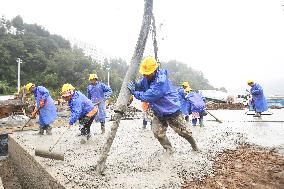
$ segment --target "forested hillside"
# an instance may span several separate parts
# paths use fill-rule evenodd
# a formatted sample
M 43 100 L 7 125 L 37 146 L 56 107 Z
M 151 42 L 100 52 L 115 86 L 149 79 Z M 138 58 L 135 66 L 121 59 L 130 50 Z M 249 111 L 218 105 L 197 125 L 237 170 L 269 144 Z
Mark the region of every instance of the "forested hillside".
M 20 16 L 18 16 L 9 21 L 3 15 L 0 21 L 0 94 L 8 94 L 16 91 L 17 83 L 17 58 L 20 58 L 23 62 L 21 65 L 21 85 L 25 84 L 29 82 L 33 82 L 38 85 L 44 85 L 55 94 L 58 95 L 62 84 L 67 83 L 73 84 L 76 88 L 85 92 L 88 81 L 88 74 L 93 73 L 97 73 L 99 77 L 103 82 L 107 83 L 107 72 L 106 68 L 110 66 L 110 84 L 115 93 L 118 93 L 128 66 L 126 61 L 119 58 L 106 60 L 102 65 L 84 54 L 82 50 L 75 47 L 72 48 L 69 41 L 58 35 L 52 34 L 47 30 L 38 24 L 26 24 Z M 168 69 L 174 85 L 178 86 L 184 81 L 189 81 L 192 87 L 198 89 L 214 89 L 200 71 L 196 71 L 185 64 L 177 61 L 171 61 L 166 63 L 162 63 L 162 68 Z

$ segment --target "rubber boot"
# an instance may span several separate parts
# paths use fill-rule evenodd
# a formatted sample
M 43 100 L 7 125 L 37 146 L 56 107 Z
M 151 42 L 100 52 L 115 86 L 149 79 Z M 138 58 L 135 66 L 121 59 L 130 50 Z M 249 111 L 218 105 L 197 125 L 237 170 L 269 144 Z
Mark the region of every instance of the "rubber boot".
M 261 117 L 261 114 L 258 112 L 257 111 L 253 117 Z
M 81 130 L 81 134 L 77 136 L 81 136 L 86 135 L 86 128 L 84 127 L 82 128 L 81 128 L 80 132 Z
M 50 126 L 49 125 L 46 129 L 46 134 L 48 135 L 52 135 L 52 127 Z
M 39 131 L 38 135 L 43 135 L 44 133 L 44 129 L 41 127 L 39 127 Z
M 197 122 L 197 118 L 193 119 L 192 120 L 192 126 L 196 126 Z
M 89 140 L 91 136 L 90 129 L 90 127 L 87 127 L 86 130 L 87 140 Z
M 187 114 L 185 117 L 186 122 L 189 122 L 189 116 Z
M 143 120 L 143 124 L 142 129 L 146 129 L 147 123 L 147 121 L 145 120 Z
M 192 136 L 191 136 L 187 138 L 187 140 L 191 145 L 194 151 L 199 151 L 198 147 L 197 146 L 196 142 Z
M 102 133 L 105 133 L 105 123 L 103 122 L 101 122 L 101 129 Z

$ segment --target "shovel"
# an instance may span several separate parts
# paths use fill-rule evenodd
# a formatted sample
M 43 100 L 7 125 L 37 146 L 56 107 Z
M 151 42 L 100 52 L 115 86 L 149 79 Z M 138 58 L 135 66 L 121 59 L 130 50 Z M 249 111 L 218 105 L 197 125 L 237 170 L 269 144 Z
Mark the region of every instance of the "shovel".
M 31 116 L 21 129 L 22 132 L 25 126 L 26 128 L 27 124 L 32 120 L 30 119 L 33 119 Z M 41 108 L 40 106 L 35 112 L 35 114 L 37 114 Z
M 215 118 L 216 121 L 220 123 L 224 123 L 222 121 L 215 116 L 210 112 L 208 110 L 204 110 L 209 114 L 214 118 Z
M 52 159 L 65 161 L 64 160 L 64 154 L 60 153 L 52 152 L 53 148 L 54 148 L 61 138 L 61 137 L 67 133 L 68 129 L 65 130 L 67 131 L 65 131 L 61 134 L 53 145 L 47 150 L 41 150 L 35 149 L 35 155 L 40 157 Z

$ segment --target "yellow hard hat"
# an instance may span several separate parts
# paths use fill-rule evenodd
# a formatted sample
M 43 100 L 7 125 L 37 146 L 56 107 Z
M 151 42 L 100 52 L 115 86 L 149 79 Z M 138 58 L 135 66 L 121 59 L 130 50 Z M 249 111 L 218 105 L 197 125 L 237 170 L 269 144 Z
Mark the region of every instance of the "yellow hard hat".
M 25 87 L 28 92 L 32 86 L 36 86 L 32 83 L 28 83 L 28 85 L 27 83 Z
M 158 63 L 156 61 L 153 57 L 148 57 L 144 58 L 140 65 L 140 67 L 139 72 L 144 75 L 149 75 L 153 73 L 158 67 Z
M 186 88 L 185 89 L 186 94 L 187 93 L 191 91 L 191 89 L 192 88 L 188 87 Z
M 98 76 L 95 74 L 90 74 L 89 77 L 89 81 L 93 79 L 98 79 Z
M 189 87 L 189 83 L 188 82 L 184 82 L 183 81 L 182 86 Z
M 71 84 L 67 83 L 63 85 L 62 88 L 61 92 L 62 96 L 67 96 L 71 95 L 71 92 L 75 89 Z
M 248 80 L 247 83 L 248 84 L 254 83 L 254 81 L 252 80 Z

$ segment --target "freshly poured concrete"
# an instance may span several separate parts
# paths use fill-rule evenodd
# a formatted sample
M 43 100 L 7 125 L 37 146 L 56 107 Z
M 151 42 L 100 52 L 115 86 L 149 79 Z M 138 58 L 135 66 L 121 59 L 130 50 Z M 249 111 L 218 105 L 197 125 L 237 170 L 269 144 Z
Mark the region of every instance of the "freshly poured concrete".
M 94 167 L 97 161 L 101 147 L 106 139 L 107 134 L 100 134 L 100 126 L 96 123 L 92 125 L 92 131 L 93 135 L 90 141 L 85 144 L 80 144 L 81 138 L 76 136 L 77 130 L 75 127 L 65 135 L 55 148 L 55 152 L 63 152 L 65 155 L 65 162 L 38 157 L 34 157 L 36 161 L 54 178 L 63 186 L 67 188 L 179 188 L 184 181 L 192 180 L 194 178 L 202 179 L 205 175 L 209 175 L 213 174 L 212 165 L 216 156 L 220 153 L 227 149 L 235 149 L 240 143 L 246 143 L 259 145 L 264 147 L 275 148 L 281 152 L 284 152 L 284 123 L 266 122 L 243 122 L 259 119 L 244 115 L 245 111 L 236 111 L 228 110 L 226 111 L 210 111 L 221 119 L 226 121 L 222 124 L 211 121 L 205 122 L 205 127 L 202 128 L 189 126 L 193 133 L 201 150 L 199 153 L 193 152 L 191 146 L 182 138 L 177 135 L 169 128 L 167 133 L 172 144 L 176 151 L 172 156 L 167 155 L 150 130 L 150 126 L 145 130 L 141 130 L 142 120 L 135 120 L 121 121 L 120 126 L 110 152 L 106 165 L 105 175 L 101 177 L 96 175 Z M 53 130 L 53 136 L 38 136 L 35 131 L 31 131 L 19 133 L 14 133 L 12 136 L 26 151 L 34 156 L 34 148 L 48 149 L 61 133 L 65 131 L 65 128 L 58 128 Z M 275 110 L 273 115 L 269 116 L 263 116 L 262 120 L 277 120 L 284 119 L 284 110 Z M 110 130 L 111 122 L 107 122 L 107 131 Z M 209 114 L 206 119 L 212 120 Z

